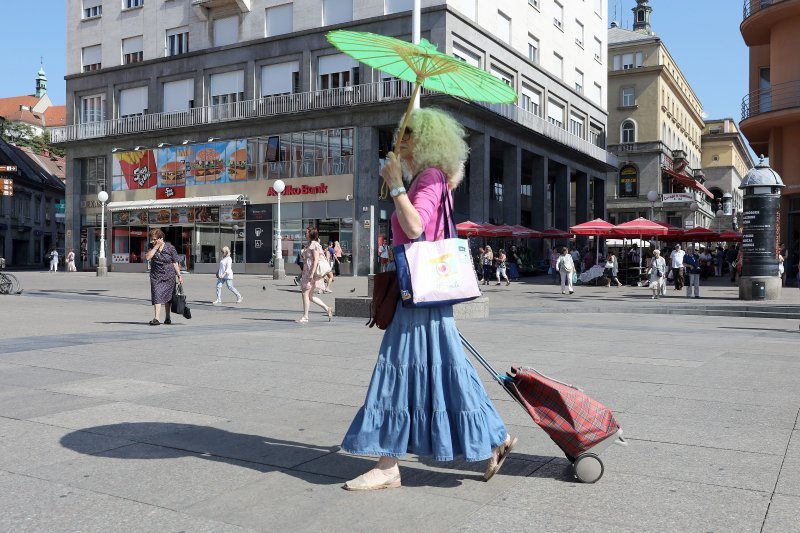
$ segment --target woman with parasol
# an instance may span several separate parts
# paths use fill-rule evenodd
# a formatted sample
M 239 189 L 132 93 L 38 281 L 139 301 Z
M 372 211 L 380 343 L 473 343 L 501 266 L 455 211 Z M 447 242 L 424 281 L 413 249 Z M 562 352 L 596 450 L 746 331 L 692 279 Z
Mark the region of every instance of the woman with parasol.
M 398 459 L 410 452 L 422 456 L 430 456 L 439 461 L 450 461 L 461 455 L 468 461 L 490 460 L 484 477 L 487 481 L 495 474 L 516 442 L 508 434 L 505 426 L 462 348 L 451 305 L 435 307 L 406 308 L 398 301 L 394 318 L 386 330 L 363 407 L 359 410 L 342 443 L 343 450 L 351 454 L 379 456 L 377 464 L 370 471 L 344 484 L 346 490 L 370 490 L 399 487 L 401 483 Z M 437 109 L 417 109 L 412 112 L 402 135 L 396 139 L 398 155 L 390 153 L 381 174 L 396 206 L 391 221 L 395 244 L 408 244 L 422 235 L 428 241 L 444 239 L 444 226 L 450 219 L 443 201 L 461 181 L 468 151 L 463 127 L 447 114 Z M 403 181 L 403 174 L 413 177 L 408 185 Z

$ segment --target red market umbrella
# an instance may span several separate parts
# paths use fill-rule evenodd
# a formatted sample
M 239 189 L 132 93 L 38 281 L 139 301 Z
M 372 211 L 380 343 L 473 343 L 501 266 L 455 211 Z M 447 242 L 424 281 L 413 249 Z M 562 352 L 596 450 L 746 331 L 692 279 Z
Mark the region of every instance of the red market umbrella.
M 574 237 L 571 233 L 555 228 L 548 228 L 540 233 L 540 238 L 549 239 L 568 239 Z
M 735 231 L 727 230 L 719 233 L 719 240 L 725 242 L 742 242 L 742 233 Z
M 523 238 L 537 238 L 541 236 L 541 234 L 539 231 L 520 225 L 511 226 L 515 232 L 513 236 Z
M 614 225 L 600 218 L 570 227 L 569 231 L 575 235 L 590 236 L 594 236 L 607 235 L 614 227 Z
M 463 236 L 471 237 L 469 236 L 489 237 L 494 235 L 487 226 L 492 226 L 490 225 L 482 224 L 470 221 L 466 221 L 456 225 L 457 234 Z
M 683 236 L 686 241 L 690 241 L 707 242 L 719 240 L 719 234 L 707 228 L 702 227 L 697 227 L 685 231 Z
M 614 227 L 611 232 L 611 236 L 625 237 L 660 236 L 668 234 L 668 228 L 657 223 L 640 217 L 634 220 L 620 224 Z
M 511 237 L 514 235 L 514 231 L 512 227 L 504 225 L 497 226 L 489 224 L 486 224 L 487 228 L 491 234 L 490 236 L 495 237 Z
M 684 234 L 684 230 L 680 228 L 666 222 L 658 221 L 654 221 L 655 223 L 667 228 L 669 232 L 660 240 L 665 241 L 677 241 L 681 240 Z

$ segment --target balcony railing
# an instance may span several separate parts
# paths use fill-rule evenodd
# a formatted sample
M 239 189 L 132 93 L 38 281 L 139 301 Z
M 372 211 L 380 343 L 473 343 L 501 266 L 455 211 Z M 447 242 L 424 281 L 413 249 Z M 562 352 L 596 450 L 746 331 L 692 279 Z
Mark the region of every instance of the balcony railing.
M 800 80 L 799 80 L 772 85 L 771 87 L 754 91 L 744 97 L 742 103 L 742 121 L 758 115 L 772 111 L 782 110 L 800 107 Z
M 410 99 L 412 88 L 410 84 L 393 80 L 360 85 L 300 93 L 272 96 L 220 105 L 199 107 L 187 110 L 128 117 L 83 124 L 78 124 L 52 128 L 50 132 L 51 142 L 56 144 L 111 136 L 128 135 L 172 129 L 205 126 L 211 124 L 270 117 L 281 115 Z M 616 157 L 604 149 L 513 104 L 479 104 L 508 119 L 518 123 L 538 133 L 606 163 L 616 166 Z M 440 94 L 423 90 L 421 96 Z
M 773 5 L 781 2 L 786 0 L 744 0 L 743 9 L 743 19 L 747 19 L 749 17 L 760 11 Z

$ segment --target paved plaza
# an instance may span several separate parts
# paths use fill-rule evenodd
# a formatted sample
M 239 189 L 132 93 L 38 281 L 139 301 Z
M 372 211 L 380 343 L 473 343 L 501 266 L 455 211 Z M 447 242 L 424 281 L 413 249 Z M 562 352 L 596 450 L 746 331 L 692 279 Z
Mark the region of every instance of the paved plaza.
M 365 395 L 382 332 L 364 327 L 365 319 L 337 317 L 329 324 L 319 309 L 312 309 L 310 324 L 298 326 L 300 295 L 289 279 L 275 282 L 268 276 L 235 276 L 245 302 L 235 306 L 231 293 L 223 292 L 224 306 L 214 307 L 214 276 L 189 274 L 185 283 L 194 318 L 152 328 L 147 274 L 20 273 L 24 294 L 0 298 L 0 531 L 215 531 L 696 531 L 779 532 L 800 530 L 800 358 L 798 354 L 800 290 L 784 288 L 781 301 L 752 303 L 766 310 L 780 307 L 787 318 L 724 317 L 713 309 L 740 309 L 736 289 L 723 282 L 704 285 L 701 300 L 687 300 L 671 289 L 668 298 L 653 303 L 646 288 L 577 287 L 574 297 L 561 296 L 559 286 L 533 281 L 488 287 L 490 318 L 459 321 L 460 329 L 499 370 L 523 364 L 578 386 L 613 409 L 631 445 L 604 451 L 605 475 L 596 485 L 578 484 L 571 476 L 566 459 L 544 432 L 479 368 L 491 396 L 519 444 L 499 474 L 489 484 L 481 481 L 485 463 L 437 463 L 409 455 L 401 464 L 403 488 L 366 493 L 345 492 L 340 485 L 368 469 L 373 460 L 345 455 L 337 447 Z M 366 294 L 366 278 L 339 278 L 325 299 Z M 688 307 L 712 310 L 706 315 L 688 314 Z

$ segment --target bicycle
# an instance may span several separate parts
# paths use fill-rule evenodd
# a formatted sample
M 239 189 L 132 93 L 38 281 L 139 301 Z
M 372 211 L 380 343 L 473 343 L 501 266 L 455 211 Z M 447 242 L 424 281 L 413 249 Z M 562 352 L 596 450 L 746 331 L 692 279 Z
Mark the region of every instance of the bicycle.
M 5 266 L 5 262 L 4 258 L 0 258 L 0 294 L 20 294 L 22 291 L 22 287 L 19 281 L 14 275 L 3 272 Z

